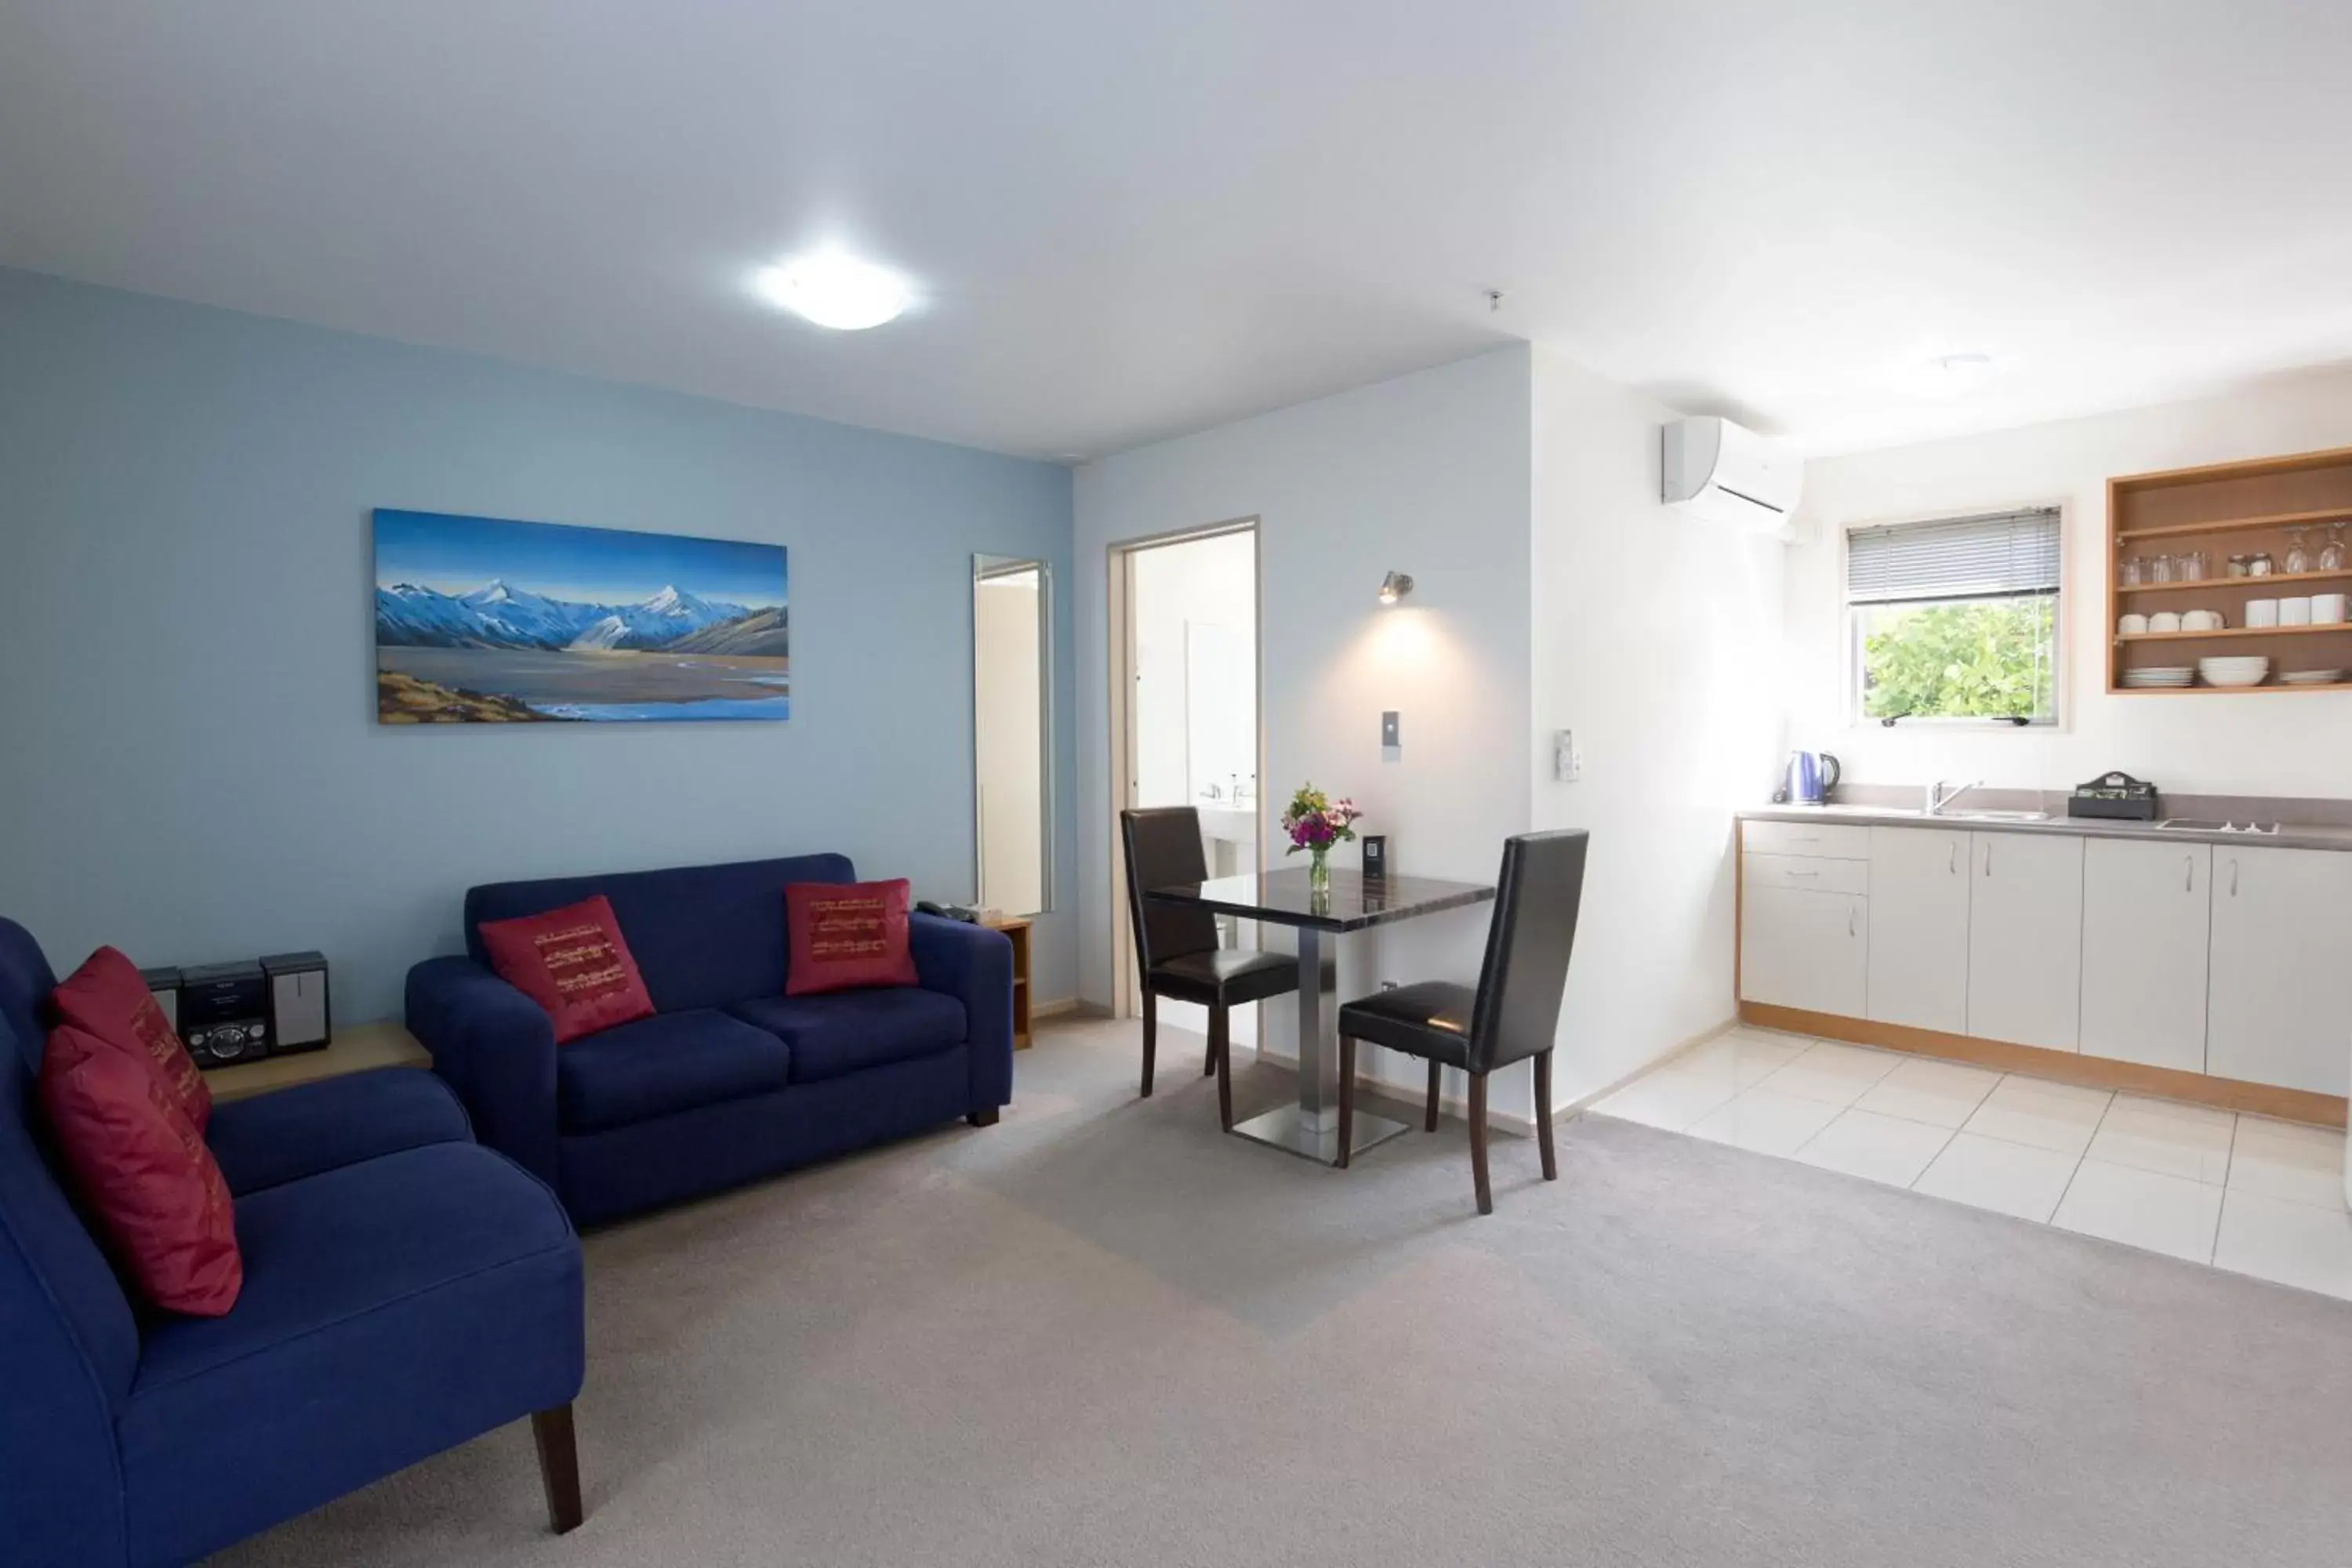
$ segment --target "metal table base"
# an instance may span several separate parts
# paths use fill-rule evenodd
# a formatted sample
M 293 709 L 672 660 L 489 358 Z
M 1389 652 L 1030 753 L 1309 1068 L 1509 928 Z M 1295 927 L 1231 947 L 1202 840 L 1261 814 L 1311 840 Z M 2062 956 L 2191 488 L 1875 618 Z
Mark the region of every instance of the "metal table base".
M 1298 1100 L 1234 1124 L 1234 1134 L 1307 1158 L 1331 1164 L 1338 1157 L 1338 1088 L 1336 1007 L 1329 1005 L 1336 994 L 1336 965 L 1324 942 L 1325 933 L 1308 926 L 1297 930 L 1298 969 Z M 1406 1123 L 1358 1110 L 1351 1131 L 1351 1153 L 1360 1152 L 1407 1131 Z

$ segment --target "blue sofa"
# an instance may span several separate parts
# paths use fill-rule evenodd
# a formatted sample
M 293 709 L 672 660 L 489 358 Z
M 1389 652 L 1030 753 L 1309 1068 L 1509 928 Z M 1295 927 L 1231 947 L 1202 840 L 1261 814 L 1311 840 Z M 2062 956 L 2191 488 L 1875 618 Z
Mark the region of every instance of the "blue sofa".
M 181 1564 L 527 1414 L 534 1415 L 557 1528 L 578 1521 L 570 1411 L 583 1373 L 582 1260 L 578 1239 L 546 1188 L 471 1139 L 462 1110 L 431 1074 L 406 1068 L 363 1073 L 217 1106 L 205 1134 L 233 1193 L 246 1282 L 235 1308 L 218 1319 L 178 1318 L 133 1304 L 79 1215 L 49 1151 L 37 1084 L 52 971 L 24 928 L 0 919 L 0 1560 L 14 1564 Z
M 470 889 L 463 908 L 467 955 L 430 959 L 409 973 L 406 1021 L 469 1111 L 478 1137 L 551 1184 L 583 1226 L 681 1200 L 914 1132 L 959 1116 L 985 1126 L 1011 1099 L 1013 988 L 1011 944 L 1000 932 L 917 913 L 910 921 L 919 985 L 786 997 L 787 942 L 783 889 L 788 882 L 855 882 L 845 857 L 821 855 L 675 869 L 495 884 Z M 657 1014 L 557 1047 L 548 1015 L 489 969 L 478 930 L 480 923 L 541 913 L 599 895 L 608 898 Z

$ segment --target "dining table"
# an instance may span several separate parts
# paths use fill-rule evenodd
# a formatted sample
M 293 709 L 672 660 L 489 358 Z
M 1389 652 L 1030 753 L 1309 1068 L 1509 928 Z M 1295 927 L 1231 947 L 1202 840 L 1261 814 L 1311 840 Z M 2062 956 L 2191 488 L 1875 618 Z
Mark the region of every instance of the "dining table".
M 1336 939 L 1346 934 L 1489 901 L 1496 896 L 1494 885 L 1411 876 L 1378 875 L 1332 868 L 1326 886 L 1318 886 L 1308 868 L 1291 868 L 1148 889 L 1146 899 L 1295 930 L 1298 967 L 1298 1077 L 1296 1100 L 1234 1124 L 1234 1133 L 1312 1160 L 1333 1163 L 1339 1152 L 1336 978 Z M 1407 1130 L 1405 1123 L 1360 1110 L 1353 1118 L 1350 1153 L 1363 1151 Z

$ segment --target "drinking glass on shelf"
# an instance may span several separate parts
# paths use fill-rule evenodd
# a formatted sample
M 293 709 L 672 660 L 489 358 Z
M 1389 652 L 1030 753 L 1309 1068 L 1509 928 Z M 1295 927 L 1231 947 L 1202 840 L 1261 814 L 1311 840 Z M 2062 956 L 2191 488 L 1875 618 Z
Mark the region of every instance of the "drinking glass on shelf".
M 2305 527 L 2296 526 L 2287 530 L 2290 541 L 2284 561 L 2284 572 L 2289 575 L 2302 574 L 2311 570 L 2310 557 L 2305 543 Z
M 2206 557 L 2200 550 L 2191 550 L 2181 553 L 2175 560 L 2176 580 L 2182 582 L 2200 582 L 2205 576 Z
M 2345 568 L 2346 553 L 2341 535 L 2343 527 L 2342 523 L 2329 523 L 2327 527 L 2327 538 L 2319 553 L 2317 568 L 2324 572 L 2339 572 Z
M 2124 586 L 2134 587 L 2141 585 L 2145 579 L 2145 566 L 2142 557 L 2135 555 L 2125 560 L 2122 568 L 2122 583 Z
M 2158 584 L 2168 584 L 2174 580 L 2174 564 L 2172 556 L 2159 552 L 2149 559 L 2147 582 Z

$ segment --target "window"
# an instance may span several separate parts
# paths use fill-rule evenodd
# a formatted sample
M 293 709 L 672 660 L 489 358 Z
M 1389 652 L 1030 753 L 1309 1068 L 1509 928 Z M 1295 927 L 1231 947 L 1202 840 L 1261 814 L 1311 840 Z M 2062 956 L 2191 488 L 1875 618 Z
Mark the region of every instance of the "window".
M 1848 535 L 1846 594 L 1853 649 L 1854 710 L 1859 720 L 1883 722 L 1958 721 L 2050 724 L 2056 721 L 2060 527 L 2058 509 L 2045 508 L 1929 522 L 1855 530 Z

